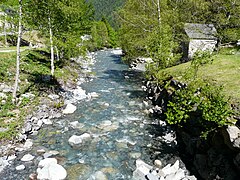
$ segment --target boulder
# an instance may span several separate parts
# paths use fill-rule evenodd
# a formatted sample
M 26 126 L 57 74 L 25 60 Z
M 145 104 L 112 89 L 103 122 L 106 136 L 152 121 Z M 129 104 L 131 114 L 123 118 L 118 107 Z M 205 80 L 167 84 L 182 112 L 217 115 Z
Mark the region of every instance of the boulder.
M 49 166 L 51 164 L 57 164 L 57 159 L 53 158 L 47 158 L 42 160 L 41 160 L 38 165 L 39 168 L 44 168 L 42 167 Z
M 21 159 L 21 161 L 25 162 L 32 161 L 34 158 L 35 157 L 30 154 L 28 154 L 24 155 Z
M 52 125 L 53 124 L 51 120 L 47 118 L 48 119 L 43 119 L 42 122 L 46 125 Z
M 175 174 L 179 169 L 179 160 L 178 160 L 174 163 L 175 164 L 171 166 L 170 164 L 169 164 L 161 170 L 165 177 L 166 176 L 171 174 Z
M 63 111 L 63 114 L 71 114 L 75 112 L 77 108 L 77 107 L 70 103 L 69 104 L 68 103 L 66 107 Z
M 156 159 L 154 162 L 154 164 L 157 168 L 161 168 L 162 166 L 162 162 L 161 161 Z
M 61 165 L 57 164 L 57 160 L 54 158 L 47 158 L 45 159 L 40 161 L 38 165 L 39 168 L 37 170 L 38 176 L 37 174 L 37 179 L 42 180 L 63 180 L 67 177 L 67 173 L 66 171 Z
M 76 129 L 80 129 L 84 127 L 84 124 L 77 122 L 79 121 L 73 121 L 75 122 L 71 122 L 70 125 L 72 128 Z
M 132 179 L 135 180 L 146 180 L 145 176 L 149 174 L 150 171 L 153 167 L 147 164 L 143 161 L 139 159 L 137 160 L 136 161 L 136 169 L 133 173 L 133 175 Z
M 185 174 L 184 170 L 180 169 L 175 173 L 173 174 L 168 174 L 170 175 L 166 176 L 165 180 L 180 180 L 184 178 L 185 176 Z
M 240 129 L 238 127 L 234 126 L 228 126 L 225 130 L 224 128 L 222 132 L 224 139 L 224 141 L 227 146 L 232 149 L 240 149 Z
M 70 137 L 68 141 L 71 146 L 81 145 L 83 143 L 91 139 L 91 135 L 87 133 L 85 133 L 79 136 L 75 135 L 74 135 Z
M 47 96 L 49 97 L 48 98 L 52 99 L 50 100 L 55 100 L 60 98 L 60 96 L 56 94 L 51 94 Z
M 106 173 L 105 175 L 102 171 L 98 171 L 93 174 L 95 175 L 92 175 L 92 179 L 95 180 L 108 180 L 107 175 L 106 177 Z
M 79 86 L 77 88 L 72 91 L 73 95 L 73 99 L 78 100 L 79 101 L 88 97 L 86 94 L 86 91 L 84 90 Z
M 24 149 L 27 150 L 31 149 L 33 145 L 33 143 L 31 139 L 27 139 L 23 146 Z
M 28 133 L 31 132 L 32 128 L 31 122 L 30 124 L 29 122 L 25 124 L 23 130 L 24 133 Z

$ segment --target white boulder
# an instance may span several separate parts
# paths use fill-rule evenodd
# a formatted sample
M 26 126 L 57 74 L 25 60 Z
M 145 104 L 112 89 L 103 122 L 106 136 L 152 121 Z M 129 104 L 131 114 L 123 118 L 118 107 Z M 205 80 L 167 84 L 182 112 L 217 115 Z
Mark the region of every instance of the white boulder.
M 21 161 L 25 162 L 32 161 L 34 158 L 35 157 L 30 154 L 28 154 L 24 155 L 21 159 Z
M 77 108 L 76 106 L 70 103 L 69 104 L 68 103 L 66 107 L 63 111 L 63 114 L 71 114 L 75 112 Z
M 68 141 L 71 146 L 79 145 L 91 139 L 91 135 L 87 133 L 85 133 L 79 136 L 75 135 L 74 135 L 70 137 Z
M 40 161 L 38 165 L 39 168 L 37 170 L 38 176 L 37 174 L 37 179 L 42 180 L 63 180 L 67 177 L 67 173 L 66 171 L 61 165 L 57 164 L 57 160 L 54 158 L 47 158 L 45 159 Z

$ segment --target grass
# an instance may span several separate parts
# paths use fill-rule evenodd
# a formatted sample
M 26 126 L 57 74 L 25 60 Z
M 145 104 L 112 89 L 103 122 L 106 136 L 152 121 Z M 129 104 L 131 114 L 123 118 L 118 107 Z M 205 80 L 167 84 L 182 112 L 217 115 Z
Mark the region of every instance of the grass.
M 12 104 L 11 99 L 11 93 L 6 93 L 7 99 L 0 98 L 0 128 L 7 130 L 0 132 L 0 141 L 6 139 L 14 139 L 14 138 L 21 128 L 24 122 L 26 115 L 31 113 L 38 104 L 39 102 L 40 96 L 45 96 L 50 93 L 58 91 L 61 86 L 59 82 L 65 83 L 69 83 L 73 84 L 78 76 L 77 68 L 75 64 L 67 62 L 55 62 L 55 77 L 50 80 L 46 80 L 47 77 L 50 77 L 50 55 L 48 51 L 44 49 L 39 49 L 35 50 L 26 50 L 21 53 L 20 72 L 20 79 L 19 86 L 20 88 L 18 94 L 19 95 L 29 92 L 37 96 L 33 99 L 23 99 L 21 103 L 17 105 Z M 14 82 L 15 75 L 16 57 L 16 52 L 10 52 L 6 53 L 0 53 L 0 83 L 4 83 L 11 87 L 13 86 Z
M 11 46 L 7 47 L 0 47 L 0 54 L 1 52 L 2 51 L 9 51 L 7 50 L 12 51 L 16 51 L 16 46 Z M 20 48 L 21 50 L 21 51 L 25 50 L 29 48 L 28 46 L 24 46 Z
M 240 83 L 240 52 L 238 51 L 230 50 L 227 49 L 220 51 L 220 53 L 214 56 L 214 60 L 212 64 L 208 64 L 204 65 L 199 68 L 198 77 L 202 77 L 204 79 L 212 80 L 216 82 L 218 85 L 222 85 L 223 86 L 223 90 L 226 96 L 228 96 L 238 101 L 240 100 L 240 91 L 239 87 Z M 188 62 L 183 64 L 182 64 L 163 70 L 161 70 L 161 74 L 163 72 L 170 74 L 174 76 L 178 79 L 182 79 L 183 76 L 185 72 L 189 70 L 191 63 L 192 62 Z

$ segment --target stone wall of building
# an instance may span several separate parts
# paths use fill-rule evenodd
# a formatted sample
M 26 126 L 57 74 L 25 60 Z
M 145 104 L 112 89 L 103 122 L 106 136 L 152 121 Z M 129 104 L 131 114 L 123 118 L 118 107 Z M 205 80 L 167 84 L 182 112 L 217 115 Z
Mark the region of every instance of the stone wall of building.
M 217 40 L 213 40 L 201 39 L 191 39 L 189 43 L 188 56 L 188 57 L 190 60 L 193 56 L 195 52 L 200 51 L 208 51 L 213 52 L 216 46 L 217 42 Z

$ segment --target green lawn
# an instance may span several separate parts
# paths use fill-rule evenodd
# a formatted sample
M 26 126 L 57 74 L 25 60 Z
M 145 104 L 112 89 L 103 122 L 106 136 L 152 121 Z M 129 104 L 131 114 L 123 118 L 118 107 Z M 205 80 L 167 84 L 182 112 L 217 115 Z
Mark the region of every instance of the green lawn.
M 208 64 L 201 66 L 198 73 L 199 77 L 203 77 L 205 79 L 210 79 L 216 81 L 218 85 L 223 85 L 223 89 L 225 94 L 239 101 L 240 99 L 240 53 L 238 52 L 233 55 L 229 53 L 223 53 L 223 52 L 219 54 L 214 56 L 214 60 L 212 64 Z M 183 74 L 187 71 L 191 64 L 191 62 L 187 62 L 187 63 L 182 64 L 160 71 L 162 72 L 166 72 L 171 75 L 175 76 L 175 78 L 181 79 Z
M 10 51 L 11 52 L 16 51 L 16 46 L 12 46 L 8 47 L 0 47 L 0 53 L 4 53 L 2 51 L 6 52 L 4 51 Z M 28 46 L 24 46 L 20 48 L 22 52 L 24 50 L 25 50 L 29 48 Z

